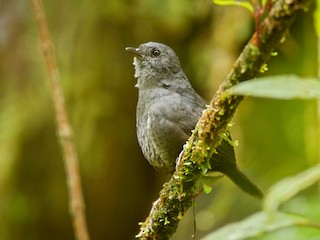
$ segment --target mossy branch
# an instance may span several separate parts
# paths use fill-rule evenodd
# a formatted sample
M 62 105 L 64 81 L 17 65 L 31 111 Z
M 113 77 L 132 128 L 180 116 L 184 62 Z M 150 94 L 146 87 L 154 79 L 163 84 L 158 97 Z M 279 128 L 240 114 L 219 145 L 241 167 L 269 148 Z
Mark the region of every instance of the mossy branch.
M 207 169 L 209 160 L 222 139 L 227 127 L 243 97 L 239 96 L 227 96 L 223 91 L 238 83 L 255 77 L 260 71 L 272 54 L 278 43 L 282 41 L 287 33 L 288 29 L 300 10 L 304 10 L 313 0 L 278 0 L 274 2 L 268 14 L 260 26 L 259 31 L 254 34 L 235 63 L 231 71 L 224 82 L 221 85 L 207 108 L 200 119 L 186 145 L 176 170 L 169 182 L 165 183 L 163 188 L 160 192 L 160 197 L 155 203 L 150 213 L 145 222 L 141 223 L 140 231 L 136 238 L 145 239 L 169 239 L 175 232 L 179 222 L 185 214 L 189 207 L 191 207 L 195 192 L 204 169 Z

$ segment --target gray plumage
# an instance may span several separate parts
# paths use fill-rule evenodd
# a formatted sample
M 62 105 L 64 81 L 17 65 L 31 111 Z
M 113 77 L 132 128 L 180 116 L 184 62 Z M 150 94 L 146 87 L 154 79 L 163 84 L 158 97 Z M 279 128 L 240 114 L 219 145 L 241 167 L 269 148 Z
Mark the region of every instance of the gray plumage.
M 137 48 L 128 47 L 126 50 L 135 54 L 134 61 L 135 71 L 135 75 L 137 82 L 136 86 L 139 90 L 136 117 L 137 136 L 139 144 L 145 157 L 154 168 L 165 172 L 173 172 L 179 152 L 181 152 L 183 145 L 190 135 L 202 113 L 205 108 L 206 103 L 194 90 L 181 68 L 179 60 L 177 56 L 171 48 L 161 43 L 150 42 L 141 45 Z M 210 162 L 213 171 L 218 171 L 225 174 L 245 191 L 252 195 L 261 197 L 262 193 L 246 176 L 239 171 L 236 165 L 235 157 L 233 148 L 227 141 L 223 140 L 221 144 L 217 149 L 218 153 L 214 156 Z

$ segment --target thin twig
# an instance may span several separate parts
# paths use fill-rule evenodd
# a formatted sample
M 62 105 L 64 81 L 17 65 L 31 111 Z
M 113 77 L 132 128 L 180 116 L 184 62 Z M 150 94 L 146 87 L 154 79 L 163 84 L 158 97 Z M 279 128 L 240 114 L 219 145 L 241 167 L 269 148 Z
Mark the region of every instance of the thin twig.
M 301 9 L 305 9 L 307 4 L 313 0 L 276 0 L 260 27 L 259 33 L 255 33 L 239 57 L 226 79 L 222 84 L 197 124 L 195 129 L 185 146 L 184 151 L 176 170 L 169 182 L 165 183 L 153 212 L 149 216 L 145 222 L 141 223 L 140 232 L 136 237 L 142 239 L 169 239 L 176 230 L 179 222 L 192 205 L 194 193 L 197 189 L 199 179 L 202 174 L 203 170 L 208 168 L 208 163 L 222 138 L 228 124 L 231 120 L 239 104 L 243 98 L 242 96 L 226 96 L 225 90 L 242 81 L 248 80 L 256 76 L 269 58 L 277 45 L 285 35 L 289 27 Z
M 63 94 L 61 89 L 59 71 L 56 62 L 53 45 L 50 39 L 50 37 L 45 14 L 43 7 L 42 0 L 32 0 L 32 5 L 36 19 L 42 50 L 47 67 L 51 89 L 51 94 L 55 112 L 58 135 L 62 149 L 65 166 L 69 196 L 69 205 L 75 236 L 77 240 L 89 240 L 90 238 L 88 233 L 85 215 L 85 206 L 84 204 L 80 178 L 77 153 L 73 139 L 72 129 L 69 122 L 65 107 Z

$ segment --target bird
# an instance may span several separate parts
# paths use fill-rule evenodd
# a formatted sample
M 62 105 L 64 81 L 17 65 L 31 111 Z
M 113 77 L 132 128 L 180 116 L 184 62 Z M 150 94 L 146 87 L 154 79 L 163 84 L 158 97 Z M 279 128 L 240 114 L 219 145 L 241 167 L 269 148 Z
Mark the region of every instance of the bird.
M 168 46 L 164 44 L 156 42 L 148 42 L 141 44 L 138 48 L 132 47 L 127 47 L 126 51 L 134 54 L 134 60 L 133 64 L 135 69 L 134 77 L 138 80 L 135 86 L 138 88 L 138 99 L 136 111 L 136 132 L 138 141 L 144 156 L 153 167 L 158 170 L 167 173 L 173 173 L 176 165 L 178 155 L 183 150 L 183 146 L 191 134 L 203 111 L 206 107 L 206 102 L 193 88 L 181 67 L 179 59 L 175 52 Z M 247 193 L 255 197 L 261 198 L 263 195 L 262 191 L 243 174 L 238 168 L 234 151 L 231 141 L 222 140 L 220 145 L 216 149 L 217 153 L 213 155 L 210 161 L 211 171 L 219 172 L 228 177 L 239 187 Z M 228 131 L 227 135 L 231 137 Z

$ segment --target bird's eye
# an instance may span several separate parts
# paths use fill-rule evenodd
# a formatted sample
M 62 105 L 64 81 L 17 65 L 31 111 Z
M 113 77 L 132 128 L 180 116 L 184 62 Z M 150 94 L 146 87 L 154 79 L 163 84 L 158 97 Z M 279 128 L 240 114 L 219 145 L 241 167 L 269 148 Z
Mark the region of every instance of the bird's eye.
M 154 47 L 151 51 L 152 55 L 155 57 L 159 56 L 160 54 L 161 53 L 159 49 L 155 48 Z

